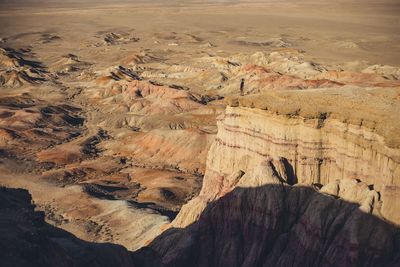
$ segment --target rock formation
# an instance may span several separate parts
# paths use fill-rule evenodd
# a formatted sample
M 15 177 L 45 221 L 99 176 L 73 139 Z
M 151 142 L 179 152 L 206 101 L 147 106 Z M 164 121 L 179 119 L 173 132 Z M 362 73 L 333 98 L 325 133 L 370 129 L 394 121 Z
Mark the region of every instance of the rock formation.
M 151 244 L 152 248 L 160 254 L 164 266 L 397 266 L 400 262 L 399 244 L 400 240 L 399 229 L 366 212 L 365 207 L 375 201 L 378 195 L 365 184 L 355 181 L 348 182 L 342 181 L 334 186 L 326 186 L 320 190 L 304 185 L 287 185 L 275 168 L 273 160 L 263 162 L 249 175 L 245 174 L 241 177 L 235 189 L 218 199 L 209 203 L 197 222 L 182 229 L 173 228 L 166 231 Z
M 231 98 L 224 117 L 218 123 L 218 134 L 208 154 L 206 171 L 202 189 L 199 196 L 185 205 L 173 224 L 179 227 L 186 226 L 196 220 L 208 202 L 219 198 L 240 184 L 243 177 L 252 177 L 255 169 L 264 161 L 270 159 L 275 169 L 287 184 L 304 184 L 321 186 L 338 183 L 344 179 L 358 179 L 381 194 L 371 202 L 378 210 L 378 215 L 394 223 L 400 224 L 399 210 L 388 203 L 396 201 L 399 190 L 400 157 L 398 131 L 400 126 L 395 118 L 399 112 L 399 106 L 390 104 L 399 93 L 399 89 L 378 89 L 348 88 L 339 90 L 337 89 L 299 92 L 289 91 L 266 94 L 261 98 L 257 97 Z M 355 114 L 350 111 L 356 106 L 359 111 Z M 260 186 L 256 180 L 254 184 L 248 184 L 248 186 Z M 374 114 L 368 114 L 371 108 L 374 110 Z M 363 105 L 367 99 L 368 106 Z M 391 205 L 391 209 L 384 208 Z
M 0 48 L 0 86 L 5 88 L 10 87 L 12 88 L 30 84 L 41 83 L 47 80 L 48 78 L 45 73 L 43 66 L 38 62 L 30 60 L 25 59 L 23 53 L 16 51 L 12 49 L 6 49 Z
M 340 4 L 330 1 L 240 1 L 121 1 L 61 1 L 5 0 L 0 3 L 0 173 L 0 186 L 28 189 L 49 226 L 34 212 L 26 191 L 0 190 L 0 199 L 7 205 L 1 212 L 0 247 L 7 246 L 5 265 L 54 265 L 219 266 L 386 266 L 398 264 L 399 245 L 400 157 L 400 80 L 397 6 L 387 0 Z M 62 232 L 58 228 L 68 231 L 77 238 Z M 109 242 L 126 247 L 97 243 Z M 332 9 L 341 15 L 332 17 Z

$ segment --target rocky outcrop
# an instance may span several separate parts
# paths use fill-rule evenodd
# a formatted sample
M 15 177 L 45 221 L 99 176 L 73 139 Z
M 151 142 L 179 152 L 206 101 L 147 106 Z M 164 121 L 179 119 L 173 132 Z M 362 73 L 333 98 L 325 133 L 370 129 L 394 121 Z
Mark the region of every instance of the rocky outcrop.
M 208 149 L 213 141 L 213 136 L 196 129 L 191 129 L 187 130 L 176 130 L 172 131 L 164 130 L 155 130 L 148 132 L 135 134 L 135 143 L 128 139 L 122 148 L 112 143 L 109 149 L 113 152 L 114 150 L 121 155 L 132 158 L 136 164 L 161 169 L 168 169 L 177 170 L 188 173 L 204 173 L 205 168 L 205 164 Z
M 266 160 L 270 160 L 273 167 L 286 184 L 304 184 L 327 188 L 335 188 L 334 196 L 338 187 L 348 188 L 349 184 L 343 179 L 357 179 L 363 182 L 363 187 L 376 190 L 368 193 L 372 207 L 363 210 L 370 213 L 375 208 L 377 215 L 400 225 L 398 206 L 390 204 L 398 199 L 400 187 L 400 154 L 397 134 L 400 128 L 394 116 L 399 113 L 398 105 L 393 104 L 400 89 L 374 89 L 348 88 L 342 89 L 275 92 L 259 97 L 248 97 L 230 100 L 224 116 L 218 123 L 218 134 L 208 154 L 206 171 L 202 189 L 199 196 L 184 206 L 174 222 L 174 226 L 181 227 L 188 225 L 197 219 L 208 203 L 221 197 L 234 188 L 242 184 L 243 177 L 255 177 L 254 171 Z M 261 186 L 262 182 L 255 180 L 245 185 L 250 187 Z M 350 111 L 356 107 L 358 112 L 354 114 Z
M 350 181 L 324 187 L 319 191 L 309 186 L 297 185 L 293 186 L 285 185 L 283 179 L 274 167 L 272 160 L 262 163 L 251 176 L 246 174 L 241 177 L 236 188 L 217 200 L 209 204 L 197 222 L 184 229 L 169 229 L 154 241 L 150 246 L 161 255 L 164 266 L 396 266 L 400 264 L 399 249 L 400 240 L 399 229 L 359 209 L 367 205 L 365 201 L 374 199 L 378 196 L 364 184 L 356 181 Z M 347 202 L 344 198 L 351 198 Z
M 22 52 L 11 49 L 6 49 L 0 48 L 0 87 L 3 88 L 12 87 L 10 88 L 20 87 L 26 85 L 41 83 L 49 79 L 44 67 L 40 62 L 28 60 L 24 58 L 25 56 Z
M 63 104 L 53 105 L 46 101 L 39 99 L 28 93 L 10 96 L 4 95 L 0 96 L 0 149 L 6 151 L 19 157 L 25 153 L 25 155 L 35 152 L 43 146 L 54 145 L 59 143 L 66 139 L 71 139 L 81 131 L 84 119 L 78 115 L 81 109 L 71 105 Z M 26 152 L 31 150 L 31 153 Z

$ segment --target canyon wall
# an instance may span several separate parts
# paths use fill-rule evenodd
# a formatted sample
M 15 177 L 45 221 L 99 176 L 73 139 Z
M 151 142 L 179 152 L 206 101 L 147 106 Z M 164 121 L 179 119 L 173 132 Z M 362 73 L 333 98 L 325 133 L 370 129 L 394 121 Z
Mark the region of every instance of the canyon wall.
M 338 195 L 323 194 L 310 186 L 299 185 L 289 186 L 284 184 L 279 174 L 274 168 L 271 161 L 266 161 L 256 169 L 252 178 L 244 175 L 240 181 L 241 185 L 220 198 L 208 204 L 197 222 L 190 225 L 183 229 L 175 228 L 167 230 L 152 243 L 151 247 L 161 256 L 164 266 L 310 266 L 398 266 L 400 262 L 399 253 L 399 228 L 393 226 L 376 217 L 365 212 L 365 208 L 375 194 L 362 183 L 352 180 L 338 184 Z M 331 186 L 323 191 L 334 193 Z M 262 181 L 265 185 L 249 187 Z M 350 196 L 350 202 L 342 199 Z
M 218 134 L 209 151 L 205 176 L 200 194 L 183 207 L 169 229 L 155 239 L 149 246 L 161 257 L 164 266 L 382 266 L 398 266 L 400 262 L 399 254 L 400 234 L 400 211 L 398 205 L 400 193 L 399 174 L 400 152 L 397 137 L 399 123 L 394 119 L 400 108 L 393 102 L 399 97 L 400 89 L 363 88 L 347 88 L 343 90 L 337 89 L 273 92 L 260 96 L 249 96 L 227 99 L 228 105 L 224 115 L 218 120 Z
M 355 89 L 351 95 L 347 91 L 333 90 L 322 93 L 316 92 L 306 93 L 301 103 L 296 102 L 297 92 L 272 94 L 257 98 L 229 99 L 225 114 L 218 122 L 218 134 L 208 154 L 206 171 L 200 195 L 184 206 L 174 222 L 175 227 L 184 227 L 195 221 L 209 202 L 219 198 L 236 187 L 245 186 L 243 181 L 247 180 L 246 187 L 262 186 L 266 182 L 256 180 L 255 169 L 268 160 L 285 183 L 291 185 L 298 184 L 313 185 L 316 189 L 335 188 L 344 180 L 349 181 L 349 184 L 362 182 L 368 194 L 375 192 L 376 196 L 367 212 L 374 210 L 376 215 L 397 224 L 400 224 L 400 211 L 398 205 L 392 205 L 399 200 L 400 177 L 400 154 L 395 137 L 397 130 L 397 123 L 391 120 L 399 107 L 380 103 L 378 96 L 382 96 L 379 89 L 363 90 Z M 314 105 L 313 99 L 322 97 L 333 98 L 331 102 Z M 375 104 L 368 108 L 364 106 L 365 97 L 372 97 Z M 393 89 L 392 93 L 398 94 L 399 89 Z M 375 119 L 374 114 L 381 116 L 379 120 Z M 345 115 L 343 109 L 350 109 Z M 329 94 L 340 96 L 336 99 Z M 346 200 L 358 202 L 352 198 Z M 285 105 L 292 105 L 289 110 Z M 346 107 L 353 104 L 353 109 Z M 260 103 L 259 99 L 267 99 Z M 385 101 L 391 98 L 385 96 Z M 353 198 L 347 192 L 348 197 Z

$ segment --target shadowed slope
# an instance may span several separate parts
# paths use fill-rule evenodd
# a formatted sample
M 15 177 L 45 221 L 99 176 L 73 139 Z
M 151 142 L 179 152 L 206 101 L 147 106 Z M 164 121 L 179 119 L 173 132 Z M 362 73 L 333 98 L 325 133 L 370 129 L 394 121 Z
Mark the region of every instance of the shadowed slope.
M 27 190 L 19 189 L 12 189 L 0 187 L 0 245 L 2 248 L 0 252 L 0 261 L 3 266 L 112 266 L 135 266 L 129 252 L 122 246 L 111 244 L 97 244 L 83 241 L 77 238 L 73 235 L 61 229 L 51 226 L 44 221 L 44 213 L 40 212 L 34 211 L 35 205 L 31 203 L 31 197 Z
M 209 204 L 197 222 L 184 229 L 169 229 L 156 239 L 150 246 L 160 254 L 166 266 L 396 266 L 400 263 L 399 250 L 400 241 L 399 228 L 396 227 L 360 210 L 360 204 L 347 202 L 335 196 L 321 193 L 311 187 L 303 186 L 290 186 L 283 184 L 279 175 L 270 165 L 266 165 L 262 173 L 268 182 L 262 186 L 249 188 L 239 187 L 217 200 Z

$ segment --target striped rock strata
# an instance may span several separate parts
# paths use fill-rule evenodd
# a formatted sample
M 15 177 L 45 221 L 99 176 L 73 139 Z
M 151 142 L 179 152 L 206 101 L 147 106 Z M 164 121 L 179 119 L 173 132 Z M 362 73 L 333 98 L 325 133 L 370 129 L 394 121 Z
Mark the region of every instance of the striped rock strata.
M 225 115 L 218 123 L 218 134 L 208 154 L 206 171 L 201 194 L 183 207 L 173 224 L 177 227 L 184 227 L 197 220 L 199 216 L 207 204 L 225 195 L 236 187 L 254 187 L 266 184 L 262 176 L 258 176 L 254 173 L 262 163 L 268 160 L 285 183 L 290 185 L 299 184 L 312 185 L 321 192 L 331 194 L 360 205 L 360 209 L 396 224 L 400 224 L 400 211 L 398 205 L 392 204 L 400 200 L 400 152 L 397 137 L 399 125 L 395 117 L 399 112 L 398 100 L 400 89 L 364 88 L 345 88 L 339 90 L 335 89 L 276 92 L 260 97 L 246 97 L 238 99 L 229 99 Z

